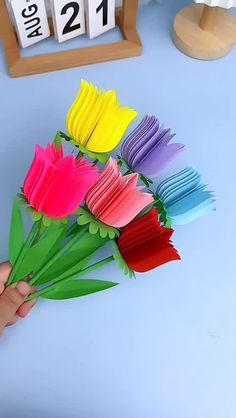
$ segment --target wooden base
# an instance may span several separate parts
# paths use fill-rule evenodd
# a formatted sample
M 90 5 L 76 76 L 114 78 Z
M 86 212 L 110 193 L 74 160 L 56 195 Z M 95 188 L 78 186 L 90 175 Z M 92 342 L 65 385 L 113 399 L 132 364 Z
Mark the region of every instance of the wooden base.
M 205 30 L 200 27 L 204 6 L 196 3 L 195 5 L 185 8 L 178 13 L 175 19 L 173 29 L 173 37 L 175 45 L 185 54 L 191 57 L 204 60 L 212 60 L 220 58 L 227 54 L 232 48 L 236 42 L 236 19 L 225 10 L 221 8 L 217 8 L 217 13 L 215 17 L 215 25 L 212 25 L 209 30 Z
M 0 36 L 2 39 L 8 64 L 9 74 L 13 77 L 17 77 L 30 75 L 80 66 L 113 60 L 137 56 L 142 54 L 142 44 L 136 30 L 136 21 L 138 6 L 138 0 L 124 0 L 122 9 L 117 12 L 116 22 L 120 29 L 124 39 L 122 41 L 109 44 L 87 47 L 73 50 L 69 50 L 24 58 L 20 54 L 20 49 L 15 31 L 8 14 L 7 8 L 5 4 L 5 0 L 0 0 Z

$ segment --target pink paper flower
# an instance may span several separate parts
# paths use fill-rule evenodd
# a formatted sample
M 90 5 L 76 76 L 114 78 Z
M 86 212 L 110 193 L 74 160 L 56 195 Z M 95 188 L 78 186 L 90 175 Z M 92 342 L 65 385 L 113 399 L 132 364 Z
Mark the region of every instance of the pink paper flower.
M 74 155 L 64 156 L 62 145 L 57 149 L 54 144 L 49 144 L 45 150 L 41 146 L 37 145 L 34 159 L 26 177 L 24 184 L 24 193 L 29 203 L 33 208 L 49 217 L 56 218 L 63 218 L 72 214 L 78 207 L 84 199 L 86 194 L 94 185 L 99 178 L 99 174 L 96 168 L 92 166 L 83 158 L 75 159 Z
M 137 184 L 139 177 L 137 173 L 129 175 L 123 176 L 119 169 L 117 162 L 113 159 L 111 157 L 109 161 L 96 184 L 89 192 L 86 198 L 86 203 L 89 209 L 93 214 L 97 218 L 104 223 L 111 226 L 119 228 L 124 226 L 133 220 L 138 213 L 153 201 L 153 198 L 150 194 L 141 192 L 142 187 L 137 186 Z

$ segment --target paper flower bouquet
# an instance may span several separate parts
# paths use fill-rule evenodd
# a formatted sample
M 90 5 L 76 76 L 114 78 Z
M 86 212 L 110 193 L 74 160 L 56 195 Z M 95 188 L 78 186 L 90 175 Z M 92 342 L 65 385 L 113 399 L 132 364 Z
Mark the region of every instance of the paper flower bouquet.
M 183 144 L 171 143 L 173 135 L 169 129 L 165 129 L 154 116 L 146 116 L 122 144 L 121 153 L 115 160 L 109 154 L 120 142 L 130 124 L 138 115 L 136 111 L 121 106 L 114 91 L 103 92 L 87 82 L 82 80 L 80 92 L 67 115 L 67 133 L 58 132 L 53 142 L 45 148 L 37 144 L 34 158 L 26 176 L 21 192 L 16 197 L 13 204 L 9 246 L 9 258 L 12 265 L 12 270 L 7 286 L 26 279 L 36 290 L 28 299 L 32 299 L 39 296 L 49 299 L 63 299 L 81 296 L 107 289 L 118 284 L 111 281 L 99 280 L 99 267 L 114 262 L 131 278 L 135 276 L 135 272 L 146 272 L 168 262 L 181 259 L 171 240 L 173 233 L 172 225 L 186 223 L 214 209 L 214 196 L 201 181 L 199 173 L 188 167 L 159 183 L 157 190 L 152 190 L 154 178 L 158 178 L 159 174 L 184 148 Z M 26 214 L 30 215 L 33 221 L 31 230 L 26 237 L 24 219 Z M 98 250 L 108 244 L 110 255 L 103 259 L 98 259 Z M 70 142 L 73 148 L 72 153 L 65 156 L 63 141 Z

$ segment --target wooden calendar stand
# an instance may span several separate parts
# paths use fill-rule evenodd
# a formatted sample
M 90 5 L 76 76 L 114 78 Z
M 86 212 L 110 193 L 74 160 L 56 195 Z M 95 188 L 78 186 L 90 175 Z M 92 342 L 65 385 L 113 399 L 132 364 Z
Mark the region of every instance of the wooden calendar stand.
M 9 74 L 13 77 L 17 77 L 30 75 L 80 66 L 113 60 L 137 56 L 142 54 L 142 44 L 136 29 L 136 24 L 138 8 L 138 0 L 123 0 L 123 7 L 116 11 L 116 23 L 119 27 L 123 36 L 123 40 L 115 43 L 93 46 L 71 50 L 67 50 L 41 55 L 23 58 L 20 54 L 20 49 L 14 27 L 13 26 L 4 0 L 0 0 L 0 38 L 2 39 L 8 64 Z M 52 25 L 50 23 L 51 31 L 53 35 Z

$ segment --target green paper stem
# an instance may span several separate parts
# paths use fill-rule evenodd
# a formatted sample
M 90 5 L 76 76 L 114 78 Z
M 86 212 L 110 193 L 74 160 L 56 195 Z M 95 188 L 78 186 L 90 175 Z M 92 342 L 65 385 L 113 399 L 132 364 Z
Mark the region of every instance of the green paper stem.
M 115 260 L 113 256 L 110 256 L 106 258 L 97 262 L 86 268 L 78 272 L 68 276 L 62 279 L 58 278 L 54 280 L 51 284 L 51 285 L 32 294 L 28 296 L 26 300 L 29 301 L 33 300 L 33 299 L 37 298 L 45 293 L 50 289 L 51 290 L 55 289 L 59 283 L 64 282 L 64 283 L 71 280 L 76 279 L 101 267 Z
M 128 169 L 124 174 L 124 176 L 131 174 L 133 171 L 130 169 Z
M 76 156 L 76 159 L 78 159 L 84 155 L 80 150 Z
M 20 197 L 20 200 L 18 195 L 14 200 L 12 209 L 11 220 L 10 233 L 9 242 L 8 247 L 9 245 L 9 259 L 12 265 L 14 265 L 21 251 L 24 244 L 25 239 L 24 226 L 24 221 L 22 215 L 21 207 L 22 205 L 22 201 Z
M 28 249 L 32 244 L 34 240 L 36 234 L 37 234 L 39 226 L 40 226 L 38 221 L 34 223 L 32 228 L 25 242 L 13 268 L 10 274 L 9 278 L 7 282 L 7 286 L 8 286 L 14 282 L 14 278 L 18 268 L 19 268 L 26 254 Z
M 47 262 L 44 266 L 29 282 L 30 285 L 34 285 L 34 284 L 50 267 L 63 255 L 68 251 L 73 248 L 73 247 L 77 242 L 80 236 L 84 234 L 88 228 L 88 226 L 86 225 L 84 226 L 83 226 L 73 238 L 57 253 Z
M 40 219 L 39 224 L 40 224 L 37 232 L 35 237 L 33 241 L 33 245 L 37 243 L 39 241 L 46 230 L 47 228 L 43 223 L 42 219 Z
M 126 161 L 127 160 L 123 159 L 120 155 L 117 155 L 118 161 L 118 165 L 123 166 L 124 164 L 127 170 L 124 175 L 129 175 L 127 174 L 135 173 L 135 171 L 129 165 Z M 149 187 L 150 184 L 153 184 L 153 181 L 151 179 L 140 173 L 139 174 L 140 181 L 142 181 L 146 187 Z
M 153 184 L 153 181 L 149 178 L 145 176 L 142 174 L 140 174 L 140 179 L 144 184 L 147 188 L 148 186 L 149 188 L 150 184 Z
M 79 227 L 77 222 L 76 222 L 72 224 L 68 229 L 66 233 L 66 237 L 69 237 L 70 235 L 74 235 L 73 234 L 78 228 Z

